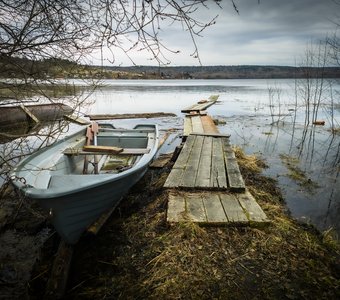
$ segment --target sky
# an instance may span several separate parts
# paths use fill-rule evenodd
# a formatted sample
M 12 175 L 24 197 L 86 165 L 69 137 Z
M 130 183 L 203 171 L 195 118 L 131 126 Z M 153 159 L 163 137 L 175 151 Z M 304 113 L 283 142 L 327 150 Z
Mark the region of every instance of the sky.
M 203 32 L 201 37 L 196 37 L 200 60 L 202 65 L 276 65 L 295 66 L 301 61 L 308 45 L 325 39 L 327 35 L 333 35 L 337 29 L 335 22 L 340 22 L 340 0 L 234 0 L 240 14 L 236 13 L 230 0 L 221 0 L 222 9 L 215 4 L 204 7 L 196 13 L 197 18 L 204 21 L 209 20 L 218 15 L 215 25 L 208 28 Z M 163 25 L 160 34 L 161 41 L 179 54 L 165 53 L 170 62 L 170 66 L 191 65 L 197 66 L 201 63 L 190 55 L 195 50 L 188 32 L 183 31 L 180 26 L 171 25 Z M 124 54 L 114 48 L 115 58 L 114 65 L 130 66 L 134 64 L 139 65 L 157 65 L 156 60 L 150 60 L 150 54 L 142 51 L 131 51 L 129 54 L 133 62 Z M 108 51 L 104 51 L 104 58 L 108 58 Z M 99 59 L 94 59 L 93 64 L 99 64 Z M 103 65 L 110 65 L 109 60 L 105 60 Z

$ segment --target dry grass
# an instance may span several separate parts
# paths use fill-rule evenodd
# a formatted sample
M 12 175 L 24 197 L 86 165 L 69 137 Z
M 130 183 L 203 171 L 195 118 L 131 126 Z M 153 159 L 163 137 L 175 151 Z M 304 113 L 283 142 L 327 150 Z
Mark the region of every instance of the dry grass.
M 312 191 L 313 193 L 317 187 L 318 189 L 318 184 L 307 177 L 306 173 L 299 167 L 299 159 L 295 157 L 290 156 L 281 154 L 280 157 L 283 163 L 287 168 L 289 172 L 287 173 L 288 177 L 289 177 L 296 182 L 307 191 L 312 193 Z
M 72 278 L 67 297 L 71 299 L 253 299 L 334 299 L 340 298 L 339 245 L 332 237 L 330 233 L 320 234 L 310 227 L 297 223 L 286 214 L 283 206 L 281 192 L 277 189 L 275 181 L 262 176 L 260 172 L 264 163 L 254 156 L 246 156 L 237 148 L 236 154 L 247 185 L 273 223 L 267 228 L 201 227 L 190 222 L 186 222 L 171 226 L 166 222 L 167 197 L 161 186 L 166 178 L 167 171 L 151 171 L 148 175 L 130 194 L 117 212 L 94 241 L 85 238 L 76 249 Z

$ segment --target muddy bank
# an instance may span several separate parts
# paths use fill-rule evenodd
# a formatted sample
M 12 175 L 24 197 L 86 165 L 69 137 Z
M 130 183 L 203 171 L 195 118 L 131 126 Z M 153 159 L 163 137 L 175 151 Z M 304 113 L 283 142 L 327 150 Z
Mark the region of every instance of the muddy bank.
M 54 236 L 54 230 L 47 225 L 46 218 L 38 207 L 32 203 L 28 203 L 22 199 L 18 198 L 11 188 L 7 188 L 5 184 L 0 190 L 1 194 L 0 203 L 0 293 L 0 299 L 19 299 L 28 297 L 28 287 L 31 279 L 34 266 L 39 261 L 42 250 L 47 240 Z
M 246 184 L 272 221 L 271 225 L 263 228 L 201 227 L 189 222 L 170 226 L 166 221 L 167 196 L 162 187 L 170 169 L 169 165 L 162 169 L 150 170 L 139 184 L 135 186 L 96 237 L 90 236 L 84 237 L 75 248 L 73 263 L 66 295 L 67 299 L 192 299 L 336 299 L 340 297 L 340 252 L 338 243 L 333 240 L 330 233 L 321 234 L 312 227 L 300 224 L 289 217 L 284 209 L 282 196 L 274 180 L 261 176 L 260 171 L 266 165 L 254 156 L 244 156 L 241 151 L 236 151 Z M 36 262 L 30 279 L 27 283 L 27 293 L 33 299 L 40 299 L 43 295 L 52 263 L 51 258 L 56 250 L 56 243 L 50 237 L 41 250 L 40 260 Z

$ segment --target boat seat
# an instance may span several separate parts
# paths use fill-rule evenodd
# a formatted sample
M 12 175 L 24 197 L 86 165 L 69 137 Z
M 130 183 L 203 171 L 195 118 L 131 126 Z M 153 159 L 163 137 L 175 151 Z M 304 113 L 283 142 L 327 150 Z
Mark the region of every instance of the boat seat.
M 96 149 L 96 146 L 92 146 L 92 150 L 97 150 L 95 151 L 84 151 L 83 149 L 75 148 L 66 148 L 63 152 L 64 155 L 72 156 L 83 155 L 109 155 L 113 154 L 126 155 L 141 155 L 150 153 L 151 148 L 126 148 L 119 152 L 118 153 L 100 148 L 100 146 Z
M 36 174 L 34 183 L 32 185 L 37 188 L 44 189 L 48 187 L 49 186 L 50 178 L 51 178 L 50 171 L 48 170 L 42 170 L 37 173 L 39 174 Z
M 98 135 L 97 140 L 98 145 L 105 146 L 113 146 L 123 148 L 146 148 L 148 143 L 148 137 L 144 135 L 133 135 L 135 136 L 130 135 L 122 136 Z
M 85 187 L 94 182 L 94 180 L 98 180 L 99 179 L 101 175 L 96 174 L 86 175 L 75 175 L 71 174 L 73 175 L 52 175 L 50 179 L 48 188 L 56 188 L 69 186 L 76 187 Z

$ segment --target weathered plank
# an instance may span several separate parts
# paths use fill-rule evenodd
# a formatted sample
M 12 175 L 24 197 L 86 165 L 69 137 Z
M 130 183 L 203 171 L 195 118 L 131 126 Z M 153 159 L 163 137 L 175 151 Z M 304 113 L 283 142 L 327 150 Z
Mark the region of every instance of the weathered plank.
M 184 169 L 186 166 L 195 141 L 195 137 L 193 136 L 189 136 L 186 141 L 182 149 L 180 154 L 173 167 L 173 168 L 177 169 L 180 168 Z
M 178 187 L 181 181 L 183 175 L 184 169 L 178 168 L 172 168 L 172 169 L 165 182 L 164 185 L 165 188 L 174 188 Z
M 91 123 L 89 121 L 75 115 L 64 115 L 63 118 L 74 123 L 81 125 L 87 125 Z
M 207 194 L 205 193 L 203 194 L 202 195 L 203 203 L 204 205 L 208 223 L 219 224 L 227 223 L 228 221 L 221 202 L 219 197 L 217 193 L 211 193 Z
M 87 228 L 87 232 L 94 235 L 97 235 L 100 230 L 111 216 L 116 207 L 117 206 L 114 206 L 101 215 L 98 219 Z
M 176 114 L 170 113 L 159 112 L 156 112 L 152 113 L 137 113 L 117 114 L 93 114 L 85 115 L 91 119 L 89 120 L 104 120 L 121 119 L 125 119 L 144 118 L 151 118 L 170 117 L 176 117 Z
M 83 151 L 88 152 L 101 152 L 117 154 L 123 151 L 123 148 L 116 147 L 110 146 L 104 146 L 90 145 L 86 145 L 83 147 Z
M 234 223 L 248 224 L 249 222 L 247 217 L 244 211 L 235 195 L 231 194 L 221 193 L 219 193 L 219 196 L 224 209 L 224 211 L 229 221 L 229 222 Z
M 213 120 L 209 115 L 201 115 L 201 122 L 203 126 L 204 132 L 205 133 L 217 133 L 219 132 L 218 129 Z
M 184 119 L 184 127 L 183 134 L 184 136 L 188 136 L 193 130 L 192 129 L 192 120 L 190 116 L 186 116 Z
M 230 190 L 236 192 L 244 192 L 245 190 L 245 184 L 239 168 L 235 154 L 230 145 L 228 139 L 223 139 L 224 155 L 224 157 L 227 173 L 228 182 Z
M 204 132 L 202 123 L 201 118 L 198 114 L 197 116 L 193 116 L 191 117 L 192 125 L 192 131 L 195 132 L 199 132 L 203 133 Z
M 191 136 L 189 136 L 180 153 L 168 177 L 164 185 L 165 189 L 166 188 L 178 187 L 180 185 L 183 175 L 183 173 L 186 167 L 190 154 L 192 150 L 195 139 L 195 137 Z
M 186 193 L 185 196 L 186 200 L 187 214 L 189 219 L 194 222 L 201 223 L 205 223 L 208 221 L 207 220 L 204 207 L 202 198 L 198 195 L 190 193 Z
M 184 221 L 186 218 L 186 206 L 184 197 L 179 194 L 174 193 L 170 192 L 168 196 L 168 202 L 167 217 L 167 221 L 171 223 Z
M 240 203 L 240 204 L 246 212 L 247 215 L 250 221 L 256 223 L 264 223 L 269 222 L 268 218 L 254 198 L 249 191 L 244 192 L 246 193 L 238 194 L 236 196 Z
M 228 188 L 227 183 L 226 172 L 223 153 L 222 142 L 220 138 L 212 138 L 212 145 L 213 143 L 212 152 L 211 174 L 211 178 L 210 185 L 212 187 L 224 189 Z
M 261 224 L 266 224 L 269 222 L 266 216 L 249 192 L 243 193 L 241 197 L 240 194 L 217 192 L 200 192 L 172 191 L 169 193 L 168 212 L 167 220 L 170 222 L 179 222 L 188 220 L 194 222 L 207 225 L 219 225 L 223 224 L 236 225 L 234 226 L 256 224 L 257 226 Z
M 230 135 L 228 134 L 223 134 L 219 133 L 217 126 L 214 123 L 211 117 L 207 115 L 189 115 L 185 117 L 184 122 L 184 129 L 183 134 L 184 136 L 188 136 L 190 134 L 199 134 L 212 136 L 225 137 L 230 137 Z
M 227 173 L 230 190 L 236 192 L 244 192 L 245 190 L 245 184 L 242 176 L 240 172 L 238 164 L 236 159 L 229 159 L 225 158 L 226 167 L 227 169 Z
M 192 111 L 201 111 L 206 109 L 215 103 L 216 103 L 217 100 L 219 96 L 217 95 L 213 95 L 209 97 L 209 100 L 203 101 L 199 101 L 202 103 L 199 103 L 192 105 L 189 107 L 182 110 L 180 111 L 183 113 L 188 113 Z
M 66 155 L 74 156 L 81 155 L 108 155 L 112 154 L 127 155 L 139 155 L 146 154 L 150 152 L 150 149 L 141 148 L 122 148 L 122 152 L 116 152 L 115 150 L 111 150 L 103 151 L 105 150 L 99 151 L 90 151 L 90 147 L 89 149 L 88 147 L 89 151 L 83 151 L 82 149 L 76 148 L 66 148 L 62 153 Z
M 212 156 L 211 158 L 212 148 L 212 138 L 208 137 L 204 137 L 203 145 L 200 158 L 195 185 L 195 186 L 200 187 L 210 187 L 211 168 L 211 164 Z
M 192 132 L 189 134 L 193 135 L 197 135 L 206 136 L 215 137 L 228 138 L 231 136 L 228 134 L 214 133 L 210 133 L 202 132 L 204 133 L 196 132 Z
M 47 284 L 44 299 L 62 299 L 65 293 L 68 279 L 69 271 L 73 254 L 73 246 L 67 244 L 63 241 L 61 241 L 56 255 L 54 261 L 50 277 Z
M 209 98 L 210 101 L 217 101 L 219 97 L 219 95 L 211 95 Z
M 195 186 L 195 183 L 199 165 L 202 148 L 204 137 L 200 136 L 196 136 L 195 139 L 191 153 L 188 159 L 186 167 L 184 170 L 182 180 L 179 186 L 182 187 L 187 187 L 191 188 Z

